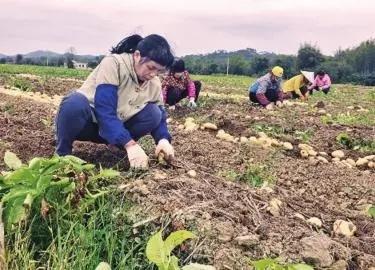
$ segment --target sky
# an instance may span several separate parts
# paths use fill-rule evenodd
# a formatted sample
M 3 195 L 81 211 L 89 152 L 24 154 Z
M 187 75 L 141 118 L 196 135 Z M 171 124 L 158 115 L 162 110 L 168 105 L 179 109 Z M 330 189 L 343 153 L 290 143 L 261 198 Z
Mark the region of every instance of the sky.
M 247 48 L 252 48 L 261 51 L 289 54 L 296 54 L 300 45 L 306 42 L 318 46 L 325 55 L 333 55 L 338 48 L 346 49 L 370 38 L 375 38 L 375 1 L 369 0 L 208 0 L 171 1 L 167 0 L 54 0 L 0 0 L 0 53 L 11 55 L 18 53 L 26 53 L 41 49 L 63 53 L 72 45 L 78 54 L 107 54 L 108 50 L 126 36 L 135 33 L 145 35 L 156 33 L 166 37 L 178 57 L 189 54 L 207 53 L 222 49 L 230 51 Z

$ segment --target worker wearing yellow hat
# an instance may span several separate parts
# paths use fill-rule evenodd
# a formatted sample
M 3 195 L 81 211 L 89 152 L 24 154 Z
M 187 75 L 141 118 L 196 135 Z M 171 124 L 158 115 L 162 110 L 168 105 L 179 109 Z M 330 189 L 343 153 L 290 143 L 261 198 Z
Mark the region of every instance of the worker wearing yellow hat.
M 300 98 L 301 100 L 305 100 L 308 98 L 309 92 L 307 86 L 313 83 L 314 81 L 314 72 L 302 71 L 301 72 L 300 74 L 293 77 L 283 83 L 282 88 L 282 89 L 284 93 L 284 99 L 293 98 Z
M 249 87 L 249 97 L 252 102 L 261 104 L 264 107 L 268 109 L 273 109 L 274 105 L 282 106 L 283 97 L 283 93 L 280 86 L 283 74 L 283 68 L 279 66 L 274 66 L 272 70 L 263 76 L 257 79 L 254 84 Z

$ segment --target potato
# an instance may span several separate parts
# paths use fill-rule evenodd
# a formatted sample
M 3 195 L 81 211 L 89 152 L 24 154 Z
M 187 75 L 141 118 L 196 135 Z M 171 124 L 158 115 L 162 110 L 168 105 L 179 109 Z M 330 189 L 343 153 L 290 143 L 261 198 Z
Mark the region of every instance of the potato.
M 321 156 L 319 156 L 318 155 L 317 160 L 321 161 L 321 162 L 326 164 L 329 163 L 327 159 Z
M 184 125 L 186 131 L 193 131 L 198 129 L 200 127 L 195 123 L 193 118 L 190 117 L 186 119 Z
M 223 130 L 219 130 L 216 136 L 218 138 L 222 140 L 230 142 L 234 142 L 234 137 L 231 135 L 227 133 Z
M 364 159 L 366 159 L 370 161 L 375 160 L 375 155 L 368 155 L 370 156 L 365 156 Z
M 322 222 L 319 218 L 315 217 L 312 217 L 310 218 L 306 221 L 307 223 L 315 226 L 319 228 L 322 227 Z
M 309 155 L 307 151 L 303 149 L 303 150 L 300 151 L 300 153 L 303 158 L 307 158 Z
M 249 139 L 245 137 L 241 136 L 240 139 L 240 143 L 248 143 L 249 141 Z
M 356 166 L 358 166 L 358 167 L 367 165 L 369 161 L 367 159 L 363 158 L 359 158 L 356 162 Z
M 309 150 L 307 151 L 310 156 L 317 156 L 317 152 L 313 150 Z
M 352 222 L 348 222 L 343 220 L 336 220 L 333 225 L 333 230 L 335 234 L 338 234 L 343 235 L 348 237 L 353 236 L 356 231 L 356 227 Z
M 189 170 L 187 173 L 189 177 L 194 178 L 198 175 L 197 174 L 195 170 Z
M 217 125 L 216 125 L 212 123 L 204 123 L 202 126 L 203 129 L 217 130 L 218 129 Z
M 293 150 L 293 145 L 289 142 L 284 142 L 283 144 L 283 148 L 287 150 Z
M 355 165 L 356 167 L 356 163 L 353 159 L 349 158 L 345 160 L 347 163 L 354 167 Z
M 304 150 L 307 152 L 310 150 L 314 150 L 313 147 L 309 146 L 311 145 L 303 144 L 299 144 L 298 147 L 299 149 Z
M 249 139 L 249 143 L 253 145 L 259 145 L 260 144 L 257 138 L 253 136 L 252 135 Z
M 331 153 L 332 157 L 341 159 L 342 158 L 346 155 L 345 154 L 342 150 L 337 150 L 335 151 L 334 151 Z

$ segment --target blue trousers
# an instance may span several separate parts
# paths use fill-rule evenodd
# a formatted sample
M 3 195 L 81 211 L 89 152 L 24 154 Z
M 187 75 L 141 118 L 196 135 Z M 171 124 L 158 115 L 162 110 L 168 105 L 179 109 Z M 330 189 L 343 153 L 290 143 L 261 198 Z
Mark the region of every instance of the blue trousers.
M 88 100 L 82 93 L 74 92 L 64 97 L 61 103 L 55 120 L 56 130 L 56 153 L 61 156 L 72 154 L 73 142 L 76 141 L 88 141 L 96 143 L 109 144 L 99 135 L 98 128 L 98 124 L 93 122 L 93 109 L 90 105 Z M 124 126 L 129 132 L 134 140 L 137 140 L 146 135 L 159 126 L 162 118 L 162 113 L 158 105 L 152 103 L 148 103 L 145 108 L 125 122 L 124 121 Z

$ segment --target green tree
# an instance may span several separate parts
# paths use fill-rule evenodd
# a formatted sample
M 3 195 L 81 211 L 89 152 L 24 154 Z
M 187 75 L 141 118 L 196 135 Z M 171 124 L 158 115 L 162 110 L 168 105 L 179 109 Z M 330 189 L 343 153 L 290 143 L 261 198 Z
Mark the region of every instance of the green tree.
M 248 64 L 244 57 L 240 55 L 235 55 L 229 58 L 229 72 L 232 74 L 240 75 L 244 75 L 246 72 Z
M 299 48 L 297 56 L 297 68 L 300 69 L 306 69 L 315 70 L 324 60 L 324 58 L 322 54 L 319 49 L 319 48 L 316 47 L 306 43 Z
M 17 54 L 15 58 L 15 63 L 18 64 L 22 64 L 23 56 L 22 54 Z
M 284 78 L 288 79 L 300 72 L 296 70 L 296 58 L 295 56 L 287 55 L 279 55 L 273 60 L 272 65 L 273 66 L 281 66 L 284 70 Z
M 250 67 L 250 73 L 253 75 L 261 75 L 267 72 L 267 71 L 270 67 L 270 63 L 268 58 L 264 57 L 257 56 L 252 59 Z

